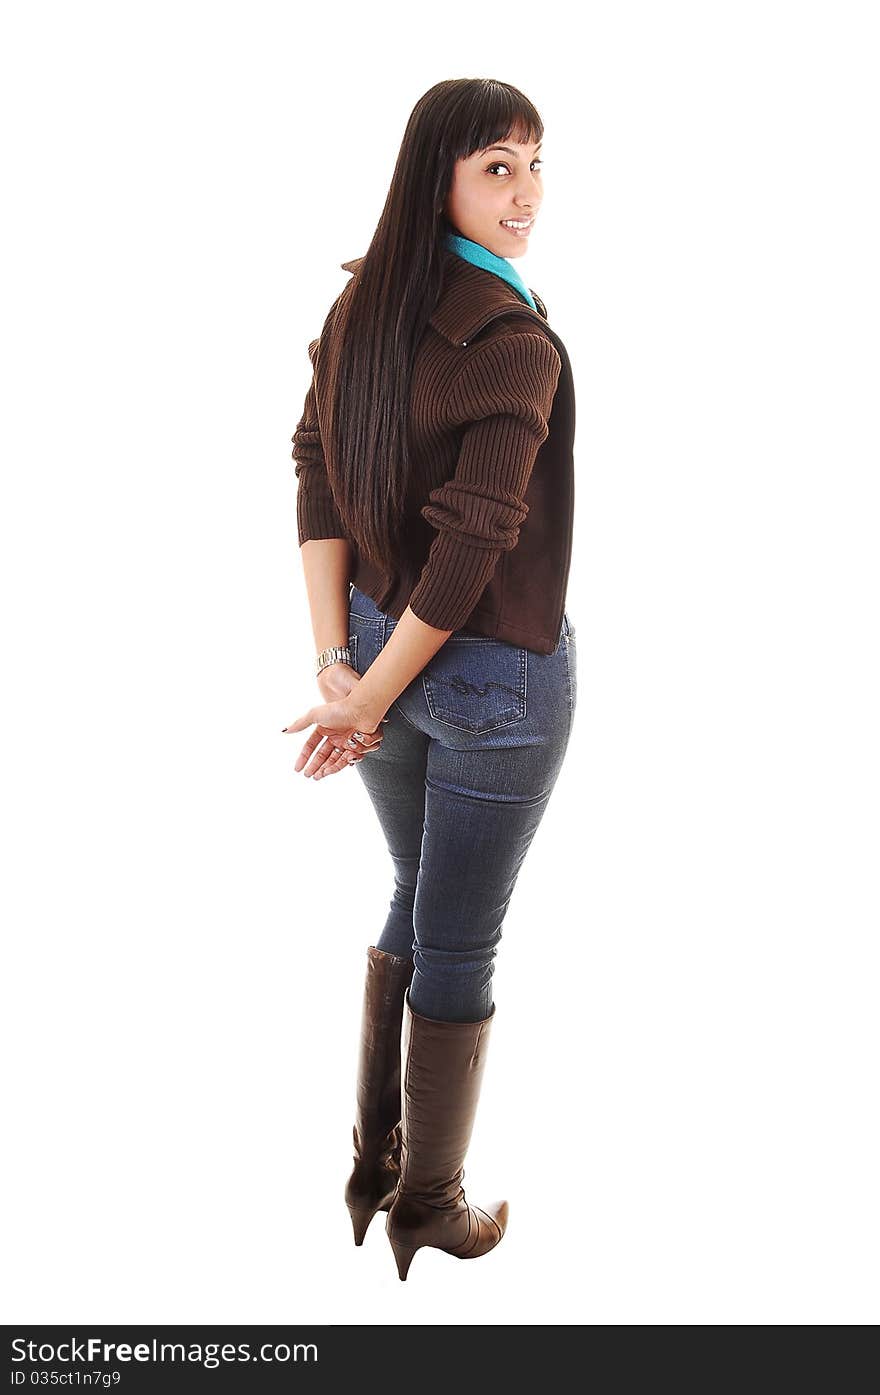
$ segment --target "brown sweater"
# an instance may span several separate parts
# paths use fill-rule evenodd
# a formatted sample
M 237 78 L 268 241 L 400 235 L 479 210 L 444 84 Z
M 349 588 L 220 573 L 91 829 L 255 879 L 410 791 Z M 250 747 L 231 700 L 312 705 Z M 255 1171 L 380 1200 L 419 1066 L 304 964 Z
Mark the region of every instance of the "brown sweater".
M 544 653 L 553 651 L 560 635 L 572 541 L 574 400 L 570 366 L 564 346 L 547 324 L 545 307 L 532 290 L 539 311 L 531 310 L 508 282 L 447 250 L 443 292 L 418 350 L 411 393 L 413 470 L 407 512 L 406 554 L 398 559 L 394 576 L 382 576 L 359 555 L 334 503 L 322 450 L 321 429 L 323 384 L 319 360 L 306 396 L 303 415 L 292 439 L 298 481 L 297 512 L 299 543 L 316 538 L 346 538 L 354 549 L 353 583 L 396 619 L 408 605 L 421 620 L 437 628 L 486 634 Z M 321 335 L 332 332 L 334 302 Z M 308 345 L 313 366 L 319 339 Z M 356 273 L 357 259 L 342 266 Z

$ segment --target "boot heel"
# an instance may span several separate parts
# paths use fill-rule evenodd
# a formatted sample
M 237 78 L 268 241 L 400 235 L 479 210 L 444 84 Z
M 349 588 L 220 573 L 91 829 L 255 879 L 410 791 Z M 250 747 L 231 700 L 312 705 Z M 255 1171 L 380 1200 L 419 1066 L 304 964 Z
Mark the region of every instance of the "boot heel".
M 348 1204 L 348 1209 L 350 1213 L 354 1232 L 354 1242 L 356 1246 L 361 1246 L 368 1228 L 377 1211 L 370 1209 L 360 1210 Z
M 404 1246 L 389 1238 L 396 1262 L 400 1280 L 406 1280 L 408 1271 L 416 1250 Z

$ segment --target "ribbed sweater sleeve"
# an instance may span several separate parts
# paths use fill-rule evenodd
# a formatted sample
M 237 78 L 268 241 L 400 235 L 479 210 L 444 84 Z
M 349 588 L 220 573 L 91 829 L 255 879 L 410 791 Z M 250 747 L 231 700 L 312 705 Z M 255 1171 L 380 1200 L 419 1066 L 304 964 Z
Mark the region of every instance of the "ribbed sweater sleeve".
M 425 624 L 452 631 L 462 627 L 488 584 L 503 552 L 515 547 L 528 510 L 524 497 L 537 453 L 549 433 L 549 417 L 562 366 L 558 350 L 545 334 L 526 332 L 505 335 L 472 350 L 455 379 L 449 399 L 449 413 L 464 426 L 454 477 L 431 491 L 421 514 L 437 531 L 421 575 L 409 599 L 409 607 Z
M 322 444 L 313 376 L 305 401 L 303 414 L 292 438 L 292 457 L 295 462 L 295 473 L 298 482 L 296 499 L 298 538 L 300 547 L 306 540 L 328 538 L 348 538 L 346 534 L 331 491 Z M 315 339 L 309 346 L 309 354 L 312 361 L 319 341 Z

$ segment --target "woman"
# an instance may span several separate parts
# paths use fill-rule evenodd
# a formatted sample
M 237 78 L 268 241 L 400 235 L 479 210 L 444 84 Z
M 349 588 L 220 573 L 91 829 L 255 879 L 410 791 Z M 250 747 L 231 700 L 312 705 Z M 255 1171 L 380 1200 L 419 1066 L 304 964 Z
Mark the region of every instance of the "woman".
M 358 1245 L 376 1211 L 387 1210 L 386 1229 L 403 1280 L 416 1249 L 429 1245 L 463 1259 L 484 1256 L 505 1234 L 508 1203 L 471 1204 L 461 1186 L 494 1014 L 493 962 L 516 879 L 564 760 L 576 704 L 575 638 L 565 608 L 573 525 L 574 392 L 567 352 L 511 260 L 523 255 L 543 198 L 540 117 L 523 93 L 501 82 L 464 79 L 441 82 L 420 98 L 409 121 L 379 226 L 364 257 L 342 265 L 353 274 L 309 349 L 315 373 L 294 438 L 299 539 L 318 657 L 318 682 L 324 700 L 282 730 L 293 733 L 314 725 L 294 768 L 317 780 L 357 763 L 394 863 L 394 892 L 383 932 L 367 952 L 352 1173 L 344 1191 Z

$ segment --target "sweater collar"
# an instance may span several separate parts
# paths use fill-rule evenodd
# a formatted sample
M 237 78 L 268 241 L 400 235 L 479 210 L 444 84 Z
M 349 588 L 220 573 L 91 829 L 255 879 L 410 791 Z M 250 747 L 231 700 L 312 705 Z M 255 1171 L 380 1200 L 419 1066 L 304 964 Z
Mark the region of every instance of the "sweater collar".
M 464 345 L 494 315 L 503 311 L 514 311 L 546 325 L 547 319 L 546 307 L 540 298 L 532 292 L 537 308 L 528 306 L 508 281 L 461 257 L 447 247 L 443 252 L 446 260 L 443 291 L 429 322 L 435 330 L 458 346 Z
M 537 308 L 534 298 L 516 268 L 506 259 L 494 253 L 483 245 L 448 229 L 444 237 L 444 245 L 459 256 L 475 265 L 491 272 L 500 277 L 514 287 L 521 299 L 533 309 Z
M 546 326 L 548 317 L 544 302 L 532 291 L 536 309 L 529 307 L 509 282 L 460 256 L 447 246 L 443 249 L 444 269 L 443 291 L 429 322 L 434 329 L 458 347 L 467 343 L 475 332 L 496 313 L 513 310 Z M 363 256 L 342 264 L 342 269 L 356 273 L 363 261 Z

